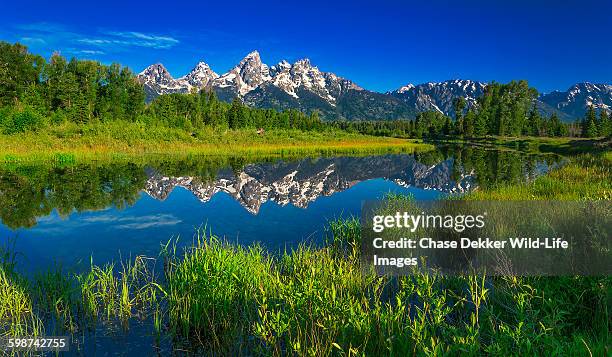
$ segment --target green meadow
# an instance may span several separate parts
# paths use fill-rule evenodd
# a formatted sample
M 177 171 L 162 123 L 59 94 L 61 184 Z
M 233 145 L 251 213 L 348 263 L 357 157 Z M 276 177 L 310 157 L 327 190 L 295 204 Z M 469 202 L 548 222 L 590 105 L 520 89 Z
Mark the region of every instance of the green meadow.
M 409 152 L 430 150 L 434 147 L 421 141 L 369 136 L 332 129 L 321 131 L 305 131 L 294 129 L 271 129 L 259 135 L 255 129 L 235 129 L 206 127 L 192 132 L 164 126 L 147 126 L 142 124 L 117 121 L 105 123 L 79 125 L 69 123 L 32 132 L 8 135 L 0 135 L 0 160 L 24 162 L 25 161 L 106 160 L 122 157 L 141 158 L 145 155 L 165 155 L 252 156 L 271 156 L 344 153 L 391 152 Z

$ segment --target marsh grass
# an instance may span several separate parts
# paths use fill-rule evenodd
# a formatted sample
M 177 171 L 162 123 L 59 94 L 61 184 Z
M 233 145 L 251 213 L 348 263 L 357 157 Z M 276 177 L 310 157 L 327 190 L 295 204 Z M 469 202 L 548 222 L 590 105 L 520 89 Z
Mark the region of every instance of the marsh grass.
M 76 160 L 106 160 L 120 156 L 139 156 L 145 154 L 201 154 L 221 156 L 235 155 L 248 156 L 277 155 L 277 156 L 314 154 L 321 155 L 336 153 L 359 153 L 376 150 L 411 152 L 417 150 L 431 150 L 434 146 L 413 140 L 397 139 L 353 134 L 338 130 L 316 131 L 284 130 L 272 130 L 263 135 L 257 135 L 255 128 L 236 130 L 206 128 L 196 132 L 189 133 L 183 130 L 157 126 L 147 127 L 137 123 L 111 122 L 81 125 L 68 123 L 55 127 L 50 127 L 42 131 L 10 135 L 0 135 L 0 159 L 7 163 L 42 161 L 62 163 L 70 163 Z
M 471 193 L 465 198 L 477 200 L 523 200 L 544 199 L 567 200 L 612 200 L 612 155 L 609 151 L 598 155 L 587 154 L 571 158 L 569 163 L 544 175 L 537 178 L 532 182 L 524 182 L 520 184 L 503 184 L 484 190 Z

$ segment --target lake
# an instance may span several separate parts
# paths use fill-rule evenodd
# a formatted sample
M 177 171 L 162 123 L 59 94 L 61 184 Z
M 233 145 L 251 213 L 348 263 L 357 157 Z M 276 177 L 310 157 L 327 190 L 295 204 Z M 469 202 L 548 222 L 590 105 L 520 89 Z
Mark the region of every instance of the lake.
M 504 183 L 530 180 L 560 163 L 562 158 L 552 155 L 537 155 L 508 150 L 497 150 L 466 146 L 443 146 L 426 153 L 304 158 L 266 158 L 250 159 L 231 157 L 216 158 L 197 156 L 179 158 L 159 156 L 133 162 L 125 158 L 107 162 L 76 163 L 67 165 L 29 164 L 6 164 L 0 168 L 0 236 L 3 244 L 18 254 L 18 269 L 25 272 L 38 271 L 56 263 L 77 271 L 89 268 L 91 258 L 95 264 L 142 255 L 157 257 L 161 245 L 178 236 L 182 246 L 191 244 L 194 230 L 200 227 L 229 241 L 247 245 L 256 242 L 275 252 L 290 249 L 302 242 L 321 244 L 324 239 L 326 222 L 333 218 L 359 216 L 362 201 L 383 198 L 390 193 L 411 194 L 416 200 L 429 200 Z

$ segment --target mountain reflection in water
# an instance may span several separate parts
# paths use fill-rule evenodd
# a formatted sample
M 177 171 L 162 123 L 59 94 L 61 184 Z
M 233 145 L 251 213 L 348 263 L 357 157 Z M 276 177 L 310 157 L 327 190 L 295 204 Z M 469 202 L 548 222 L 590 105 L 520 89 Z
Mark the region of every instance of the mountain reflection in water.
M 221 169 L 214 181 L 203 181 L 194 176 L 170 177 L 149 169 L 145 190 L 153 198 L 164 200 L 178 185 L 190 191 L 202 202 L 207 202 L 217 193 L 224 192 L 230 195 L 251 213 L 257 214 L 262 204 L 270 200 L 282 206 L 289 204 L 302 208 L 307 208 L 309 204 L 322 196 L 330 196 L 337 192 L 347 190 L 359 182 L 380 178 L 391 181 L 400 186 L 431 189 L 446 193 L 462 193 L 468 191 L 474 184 L 473 172 L 463 172 L 453 175 L 453 159 L 450 158 L 433 165 L 420 164 L 413 156 L 403 155 L 384 155 L 384 156 L 320 158 L 315 160 L 305 159 L 301 161 L 252 164 L 246 165 L 239 173 L 228 169 Z
M 246 244 L 260 242 L 272 248 L 281 248 L 309 239 L 320 241 L 327 220 L 342 216 L 359 216 L 362 200 L 381 199 L 389 192 L 413 195 L 417 199 L 436 199 L 446 194 L 460 194 L 476 188 L 511 182 L 523 182 L 543 173 L 562 159 L 556 156 L 539 156 L 510 151 L 487 150 L 471 147 L 445 147 L 431 152 L 411 154 L 394 154 L 354 157 L 343 156 L 299 159 L 278 159 L 216 158 L 196 156 L 177 159 L 160 156 L 137 162 L 122 161 L 61 166 L 12 164 L 0 167 L 0 236 L 3 241 L 16 237 L 17 249 L 37 265 L 56 260 L 71 263 L 93 255 L 100 260 L 115 259 L 118 251 L 124 254 L 157 254 L 160 244 L 173 236 L 191 237 L 195 227 L 205 224 L 217 235 Z

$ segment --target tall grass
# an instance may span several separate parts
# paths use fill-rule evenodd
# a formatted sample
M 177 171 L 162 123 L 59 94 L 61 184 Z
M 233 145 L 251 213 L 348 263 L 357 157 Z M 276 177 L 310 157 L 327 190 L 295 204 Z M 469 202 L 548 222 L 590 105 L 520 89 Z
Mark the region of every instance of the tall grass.
M 610 151 L 599 155 L 588 154 L 571 158 L 569 163 L 560 168 L 553 170 L 546 175 L 538 177 L 532 182 L 525 182 L 521 184 L 501 185 L 482 191 L 477 191 L 467 196 L 466 199 L 485 200 L 523 200 L 544 199 L 567 200 L 612 200 L 612 155 Z

